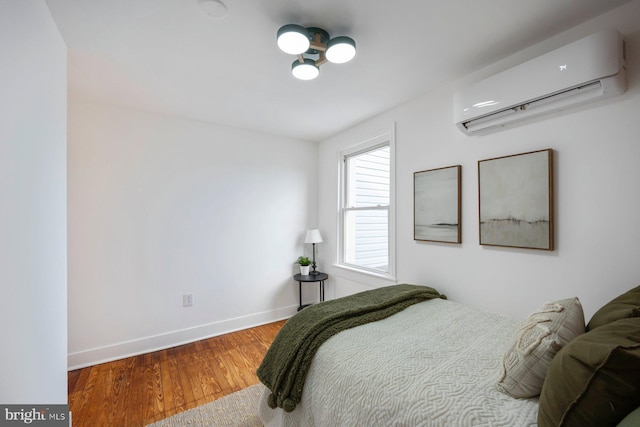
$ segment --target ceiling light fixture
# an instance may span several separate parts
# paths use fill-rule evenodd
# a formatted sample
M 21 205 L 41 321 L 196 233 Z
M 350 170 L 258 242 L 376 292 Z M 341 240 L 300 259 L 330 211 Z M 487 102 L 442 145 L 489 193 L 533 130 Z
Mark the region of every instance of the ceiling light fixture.
M 294 24 L 288 24 L 281 27 L 277 33 L 277 45 L 283 52 L 298 56 L 297 60 L 293 62 L 291 71 L 294 77 L 303 80 L 313 80 L 319 75 L 319 66 L 328 61 L 334 63 L 344 63 L 350 61 L 356 55 L 356 47 L 355 42 L 351 37 L 341 36 L 330 39 L 328 32 L 320 28 L 314 27 L 307 28 Z

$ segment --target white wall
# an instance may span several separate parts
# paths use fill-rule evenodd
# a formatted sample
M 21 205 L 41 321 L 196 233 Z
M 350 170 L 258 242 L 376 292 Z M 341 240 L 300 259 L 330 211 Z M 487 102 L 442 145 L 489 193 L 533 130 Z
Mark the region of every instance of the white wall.
M 0 343 L 0 404 L 63 404 L 67 402 L 66 358 L 67 349 L 66 286 L 66 47 L 44 1 L 1 1 L 0 6 L 0 151 L 0 286 L 2 293 L 0 300 Z
M 293 282 L 294 262 L 305 250 L 303 242 L 306 229 L 317 225 L 317 144 L 172 117 L 89 103 L 71 98 L 70 102 L 68 163 L 69 199 L 69 366 L 76 367 L 178 344 L 291 316 L 298 304 L 298 284 Z M 194 305 L 188 309 L 182 306 L 182 293 L 193 293 Z
M 321 143 L 319 153 L 319 227 L 327 238 L 321 256 L 325 264 L 336 261 L 337 152 L 344 148 L 387 131 L 396 121 L 397 233 L 397 281 L 434 286 L 453 300 L 476 305 L 517 317 L 523 317 L 547 300 L 578 295 L 583 303 L 587 320 L 599 306 L 620 293 L 640 283 L 640 196 L 637 188 L 640 181 L 640 131 L 638 127 L 640 106 L 640 1 L 636 1 L 573 29 L 489 68 L 390 111 Z M 453 125 L 452 94 L 465 83 L 478 80 L 608 26 L 615 26 L 626 36 L 628 56 L 628 91 L 621 97 L 583 107 L 565 114 L 480 137 L 466 137 Z M 547 148 L 554 149 L 556 250 L 552 252 L 503 248 L 481 247 L 478 243 L 478 214 L 477 161 L 485 159 Z M 413 172 L 457 164 L 462 165 L 462 245 L 417 242 L 413 240 Z M 339 296 L 391 283 L 331 267 L 328 295 Z

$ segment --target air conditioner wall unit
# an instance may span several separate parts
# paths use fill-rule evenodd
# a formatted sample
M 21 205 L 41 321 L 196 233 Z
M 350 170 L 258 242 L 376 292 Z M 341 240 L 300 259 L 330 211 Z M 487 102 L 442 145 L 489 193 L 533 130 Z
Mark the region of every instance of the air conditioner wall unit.
M 599 99 L 622 94 L 626 89 L 625 49 L 624 41 L 616 29 L 601 31 L 540 56 L 467 87 L 454 94 L 454 120 L 457 127 L 466 134 L 484 133 L 525 119 L 566 109 L 570 107 Z

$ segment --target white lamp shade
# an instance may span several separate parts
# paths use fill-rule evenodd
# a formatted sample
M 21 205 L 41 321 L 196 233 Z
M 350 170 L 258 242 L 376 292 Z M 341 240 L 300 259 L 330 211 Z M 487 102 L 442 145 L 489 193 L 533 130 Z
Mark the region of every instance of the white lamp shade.
M 307 232 L 305 240 L 305 243 L 322 243 L 323 241 L 320 233 L 318 229 L 311 229 L 307 231 Z
M 302 54 L 308 50 L 310 46 L 310 42 L 307 30 L 301 26 L 293 24 L 289 24 L 279 28 L 277 35 L 277 42 L 278 46 L 283 52 L 294 55 Z
M 292 65 L 292 71 L 293 76 L 301 80 L 312 80 L 319 76 L 319 68 L 315 65 L 315 61 L 309 59 L 305 59 L 302 63 L 298 60 L 294 61 Z
M 333 63 L 344 63 L 349 61 L 354 58 L 356 51 L 355 41 L 349 37 L 341 36 L 329 41 L 326 52 L 325 53 L 327 60 Z

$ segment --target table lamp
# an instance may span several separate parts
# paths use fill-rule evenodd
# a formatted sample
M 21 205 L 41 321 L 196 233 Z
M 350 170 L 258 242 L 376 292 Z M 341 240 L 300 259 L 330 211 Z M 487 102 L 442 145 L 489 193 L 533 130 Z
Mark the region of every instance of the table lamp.
M 313 246 L 312 270 L 311 275 L 317 275 L 320 273 L 316 269 L 315 251 L 315 247 L 316 243 L 322 243 L 323 241 L 320 233 L 318 229 L 311 229 L 307 231 L 305 243 L 311 243 Z

